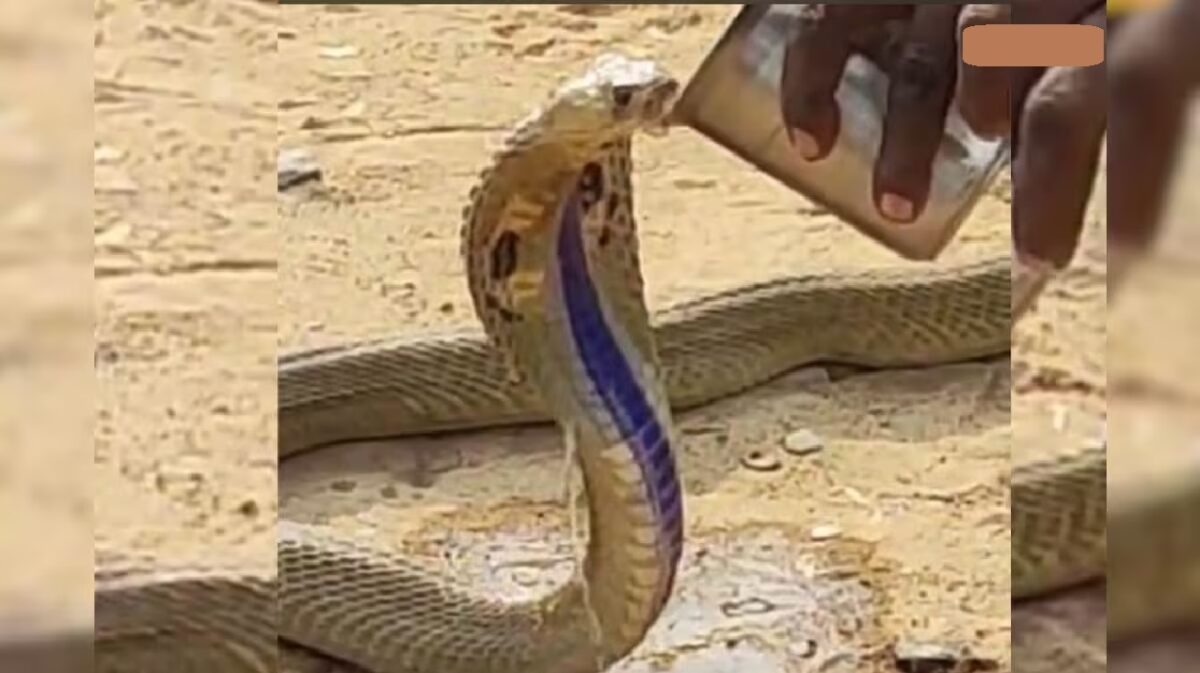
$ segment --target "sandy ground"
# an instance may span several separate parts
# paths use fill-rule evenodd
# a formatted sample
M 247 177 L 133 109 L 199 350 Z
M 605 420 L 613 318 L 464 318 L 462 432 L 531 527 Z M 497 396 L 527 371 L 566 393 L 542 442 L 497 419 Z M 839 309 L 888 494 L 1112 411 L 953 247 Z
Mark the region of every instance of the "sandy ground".
M 221 3 L 98 2 L 96 188 L 97 363 L 101 402 L 96 431 L 95 517 L 98 536 L 122 547 L 168 557 L 201 558 L 219 543 L 235 555 L 272 564 L 275 514 L 373 534 L 383 545 L 418 540 L 504 591 L 532 591 L 565 572 L 566 515 L 559 502 L 557 438 L 545 428 L 358 446 L 306 456 L 283 467 L 276 507 L 274 354 L 287 350 L 472 322 L 457 254 L 458 217 L 470 184 L 505 129 L 562 77 L 613 45 L 657 58 L 686 78 L 733 13 L 730 7 L 295 7 L 277 11 L 250 0 Z M 1008 453 L 1068 448 L 1094 431 L 1105 406 L 1101 210 L 1089 216 L 1092 245 L 1018 336 L 1012 384 L 1020 394 L 1010 405 L 1008 360 L 832 381 L 817 370 L 798 372 L 758 391 L 681 417 L 690 545 L 679 597 L 645 646 L 619 670 L 862 670 L 898 640 L 961 644 L 1009 669 Z M 789 273 L 904 264 L 886 251 L 691 132 L 637 146 L 638 204 L 649 302 L 655 307 L 711 291 Z M 1007 248 L 1008 188 L 997 186 L 943 257 L 955 260 L 1002 254 Z M 272 174 L 275 128 L 281 145 L 312 148 L 325 171 L 327 192 L 277 205 Z M 776 472 L 748 472 L 738 458 L 751 450 L 776 452 L 789 431 L 809 427 L 826 439 L 820 455 L 782 458 Z M 345 670 L 291 654 L 291 670 Z M 557 555 L 558 561 L 530 579 L 531 562 Z M 812 531 L 832 526 L 841 532 L 833 540 L 813 541 Z
M 277 223 L 274 173 L 275 89 L 270 74 L 275 52 L 275 9 L 250 0 L 215 3 L 101 2 L 96 3 L 95 239 L 97 416 L 95 424 L 94 504 L 97 545 L 162 557 L 175 562 L 212 561 L 212 548 L 223 548 L 222 558 L 273 568 L 277 462 L 274 448 Z
M 0 649 L 7 638 L 69 618 L 75 626 L 91 625 L 91 444 L 94 397 L 91 369 L 92 333 L 91 167 L 91 12 L 71 0 L 51 0 L 45 3 L 6 3 L 0 9 L 0 307 L 0 482 Z

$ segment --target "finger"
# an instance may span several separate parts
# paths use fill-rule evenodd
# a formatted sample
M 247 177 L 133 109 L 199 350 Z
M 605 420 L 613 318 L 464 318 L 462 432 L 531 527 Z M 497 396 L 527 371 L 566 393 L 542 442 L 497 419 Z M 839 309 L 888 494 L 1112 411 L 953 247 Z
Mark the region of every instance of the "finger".
M 1012 210 L 1014 243 L 1020 257 L 1047 262 L 1060 269 L 1070 262 L 1078 243 L 1099 160 L 1100 147 L 1107 119 L 1105 64 L 1089 67 L 1056 67 L 1047 69 L 1041 79 L 1031 89 L 1020 119 L 1020 149 L 1013 164 L 1014 193 Z M 1104 13 L 1102 9 L 1083 22 L 1104 27 Z
M 1053 2 L 1042 0 L 1012 0 L 1011 4 L 1012 8 L 1011 13 L 1012 21 L 1023 24 L 1071 24 L 1083 22 L 1098 11 L 1104 10 L 1106 6 L 1105 0 L 1057 0 Z
M 782 117 L 793 144 L 802 157 L 810 161 L 822 158 L 831 151 L 840 129 L 840 116 L 835 96 L 852 49 L 852 34 L 864 25 L 883 20 L 897 13 L 897 8 L 886 6 L 852 6 L 824 5 L 805 12 L 798 19 L 797 37 L 786 48 L 781 85 Z
M 1104 0 L 1058 0 L 1054 2 L 1046 2 L 1042 0 L 1013 0 L 1011 12 L 1012 21 L 1022 24 L 1062 24 L 1087 23 L 1091 18 L 1091 25 L 1095 25 L 1095 17 L 1106 9 Z M 1009 68 L 1009 89 L 1011 126 L 1010 130 L 1014 161 L 1024 145 L 1020 140 L 1022 111 L 1026 109 L 1026 102 L 1031 89 L 1045 74 L 1045 68 Z
M 957 84 L 956 103 L 959 111 L 967 125 L 977 134 L 986 138 L 996 138 L 1009 136 L 1011 125 L 1009 93 L 1010 68 L 982 67 L 959 63 L 959 78 Z M 974 4 L 966 6 L 959 18 L 957 35 L 961 36 L 966 28 L 974 26 L 1010 22 L 1011 13 L 1009 4 Z
M 819 16 L 802 18 L 799 34 L 788 46 L 785 53 L 781 85 L 782 117 L 793 145 L 804 159 L 811 161 L 825 157 L 832 148 L 840 127 L 840 117 L 834 96 L 850 53 L 849 37 L 843 24 L 830 12 L 822 12 Z
M 887 110 L 879 158 L 876 163 L 873 187 L 877 206 L 883 215 L 892 221 L 907 222 L 914 220 L 923 208 L 928 195 L 933 160 L 942 139 L 946 115 L 953 90 L 957 58 L 955 32 L 959 5 L 919 5 L 915 11 L 905 43 L 891 69 Z
M 1108 195 L 1109 221 L 1108 235 L 1113 247 L 1142 252 L 1157 235 L 1190 97 L 1200 85 L 1200 10 L 1200 4 L 1184 0 L 1164 9 L 1131 16 L 1112 41 L 1109 63 L 1112 92 L 1110 102 L 1112 113 L 1108 137 L 1109 169 Z
M 1022 123 L 1023 114 L 1032 89 L 1042 80 L 1046 72 L 1045 68 L 1037 67 L 1009 68 L 1010 75 L 1009 80 L 1010 114 L 1011 124 L 1010 135 L 1013 158 L 1015 162 L 1025 145 L 1022 141 L 1023 128 Z

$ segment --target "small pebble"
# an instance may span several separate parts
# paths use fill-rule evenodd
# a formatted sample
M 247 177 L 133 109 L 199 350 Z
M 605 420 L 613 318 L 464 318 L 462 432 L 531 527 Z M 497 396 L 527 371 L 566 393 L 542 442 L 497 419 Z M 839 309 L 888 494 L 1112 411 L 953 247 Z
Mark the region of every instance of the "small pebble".
M 94 163 L 113 163 L 118 161 L 124 157 L 124 153 L 117 149 L 109 146 L 101 145 L 94 148 Z
M 277 187 L 280 192 L 305 182 L 322 180 L 322 171 L 315 157 L 311 151 L 301 148 L 292 148 L 279 151 L 277 159 Z
M 792 455 L 801 456 L 821 451 L 824 448 L 822 439 L 813 431 L 806 429 L 802 429 L 791 433 L 784 438 L 784 448 L 786 452 Z
M 329 46 L 320 49 L 320 53 L 321 57 L 329 59 L 337 60 L 355 57 L 359 54 L 359 50 L 355 47 L 350 45 Z
M 1070 417 L 1068 409 L 1062 405 L 1054 405 L 1052 413 L 1052 424 L 1055 430 L 1060 433 L 1064 432 L 1068 429 Z
M 791 648 L 800 658 L 809 659 L 816 655 L 818 648 L 818 644 L 816 640 L 810 638 L 806 638 L 798 642 Z
M 901 642 L 895 646 L 894 661 L 896 668 L 904 673 L 973 673 L 999 670 L 998 662 L 973 655 L 968 648 L 935 643 Z
M 817 525 L 810 531 L 810 535 L 813 540 L 822 541 L 831 539 L 841 536 L 841 529 L 834 525 Z
M 257 504 L 254 500 L 246 500 L 239 506 L 238 511 L 243 515 L 249 517 L 253 517 L 257 515 L 259 511 L 259 508 Z
M 720 434 L 727 431 L 726 425 L 718 424 L 696 424 L 694 425 L 688 425 L 680 427 L 680 432 L 685 435 L 694 436 L 710 434 Z
M 759 450 L 752 450 L 742 456 L 741 462 L 746 468 L 757 471 L 773 471 L 780 468 L 781 464 L 774 452 L 767 452 Z

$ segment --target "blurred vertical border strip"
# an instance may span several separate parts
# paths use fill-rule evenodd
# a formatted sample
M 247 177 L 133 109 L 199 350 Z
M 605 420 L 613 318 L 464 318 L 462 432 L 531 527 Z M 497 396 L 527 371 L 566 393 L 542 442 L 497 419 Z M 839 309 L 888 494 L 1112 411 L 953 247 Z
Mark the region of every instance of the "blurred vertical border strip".
M 92 458 L 95 399 L 92 360 L 93 301 L 92 181 L 92 4 L 81 0 L 0 3 L 0 673 L 67 670 L 80 671 L 90 657 L 92 624 Z

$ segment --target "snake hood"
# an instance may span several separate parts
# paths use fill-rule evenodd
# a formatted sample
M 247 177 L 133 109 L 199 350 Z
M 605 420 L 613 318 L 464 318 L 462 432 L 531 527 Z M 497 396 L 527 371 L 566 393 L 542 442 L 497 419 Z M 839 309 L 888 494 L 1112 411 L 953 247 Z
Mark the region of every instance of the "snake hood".
M 536 295 L 547 250 L 542 248 L 545 238 L 534 234 L 556 219 L 546 214 L 563 206 L 564 193 L 597 161 L 622 161 L 621 169 L 605 172 L 606 180 L 619 176 L 629 180 L 628 156 L 631 138 L 639 132 L 662 136 L 667 130 L 670 113 L 680 89 L 678 81 L 654 61 L 611 52 L 596 57 L 582 73 L 559 84 L 545 102 L 517 125 L 473 189 L 464 213 L 461 254 L 466 262 L 468 282 L 476 312 L 504 362 L 512 382 L 524 378 L 512 341 L 513 317 L 525 313 Z M 633 274 L 636 263 L 636 242 L 631 239 L 625 247 L 632 255 L 615 263 Z M 629 239 L 633 238 L 631 213 L 622 220 Z M 623 191 L 627 195 L 632 188 L 625 184 Z M 640 291 L 640 278 L 632 285 Z
M 679 85 L 653 63 L 610 54 L 596 59 L 585 73 L 560 85 L 546 103 L 509 136 L 471 190 L 460 235 L 472 304 L 495 348 L 481 371 L 463 372 L 463 381 L 487 375 L 499 355 L 563 427 L 565 447 L 582 471 L 586 497 L 587 545 L 574 578 L 532 601 L 516 602 L 476 594 L 459 579 L 413 562 L 404 555 L 374 549 L 300 525 L 280 526 L 280 633 L 284 638 L 381 673 L 595 673 L 630 653 L 656 621 L 671 593 L 683 546 L 683 491 L 675 468 L 670 412 L 659 374 L 637 268 L 630 202 L 630 145 L 636 133 L 661 130 Z M 330 594 L 354 598 L 330 602 Z

